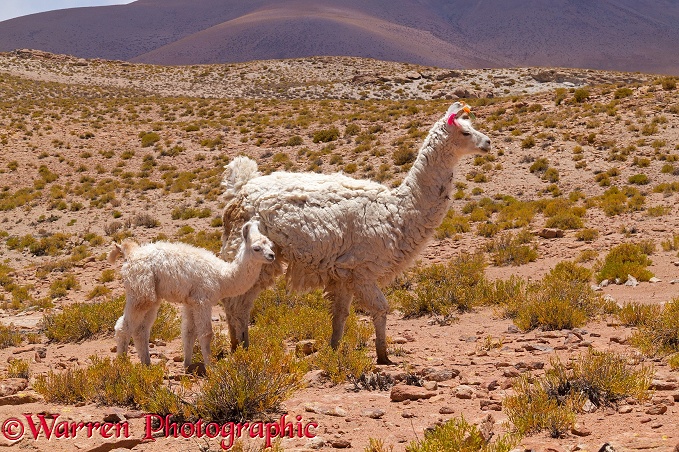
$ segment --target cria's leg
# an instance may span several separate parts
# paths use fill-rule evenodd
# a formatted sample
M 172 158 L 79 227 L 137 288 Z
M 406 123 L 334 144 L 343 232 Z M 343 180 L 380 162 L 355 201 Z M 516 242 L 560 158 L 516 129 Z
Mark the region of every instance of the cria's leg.
M 393 364 L 389 359 L 387 354 L 386 331 L 387 315 L 389 308 L 387 299 L 377 285 L 373 283 L 367 283 L 362 285 L 356 285 L 354 288 L 354 293 L 362 307 L 369 312 L 373 320 L 376 336 L 376 351 L 378 364 Z
M 212 304 L 208 301 L 203 301 L 198 304 L 198 308 L 194 312 L 194 318 L 195 330 L 198 334 L 198 338 L 200 345 L 204 363 L 207 365 L 211 363 L 211 342 L 213 335 L 211 320 L 211 310 Z
M 188 306 L 185 304 L 182 305 L 182 323 L 181 327 L 182 331 L 182 341 L 184 352 L 184 365 L 186 369 L 192 362 L 193 349 L 197 335 L 197 331 L 194 319 L 194 310 L 198 308 L 198 307 L 194 305 Z
M 117 356 L 122 356 L 128 353 L 129 342 L 131 337 L 130 330 L 129 326 L 125 320 L 125 316 L 123 314 L 117 321 L 115 325 L 115 335 L 117 346 Z
M 337 349 L 343 336 L 346 322 L 349 315 L 352 296 L 351 292 L 343 285 L 338 282 L 332 282 L 325 288 L 332 303 L 332 334 L 330 344 L 333 349 Z
M 134 319 L 130 318 L 130 324 L 132 331 L 132 335 L 134 343 L 142 363 L 148 365 L 150 364 L 150 355 L 149 348 L 150 332 L 153 324 L 156 318 L 160 303 L 158 302 L 154 304 L 149 303 L 144 305 L 149 307 L 145 310 L 141 310 L 137 311 L 138 318 Z

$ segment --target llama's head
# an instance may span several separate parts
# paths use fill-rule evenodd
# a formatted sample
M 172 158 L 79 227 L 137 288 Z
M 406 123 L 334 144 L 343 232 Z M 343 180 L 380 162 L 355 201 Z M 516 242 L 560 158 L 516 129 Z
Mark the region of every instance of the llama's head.
M 242 233 L 246 252 L 250 253 L 258 261 L 265 263 L 269 263 L 273 262 L 275 258 L 275 254 L 273 250 L 274 246 L 273 242 L 259 231 L 259 222 L 255 220 L 250 220 L 242 227 Z
M 456 102 L 449 107 L 445 116 L 445 120 L 453 141 L 457 150 L 461 155 L 474 154 L 485 154 L 489 152 L 491 148 L 491 142 L 488 136 L 476 130 L 472 127 L 470 115 L 472 116 L 470 108 L 463 102 Z

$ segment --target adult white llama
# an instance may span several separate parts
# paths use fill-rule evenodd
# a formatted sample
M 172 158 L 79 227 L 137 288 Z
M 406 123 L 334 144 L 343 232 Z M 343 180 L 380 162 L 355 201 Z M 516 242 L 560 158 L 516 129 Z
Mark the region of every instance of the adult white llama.
M 210 360 L 210 342 L 213 336 L 211 322 L 211 307 L 219 302 L 221 298 L 240 295 L 249 290 L 258 278 L 263 264 L 274 262 L 273 242 L 259 232 L 257 221 L 250 220 L 242 227 L 241 242 L 233 262 L 225 262 L 207 250 L 182 243 L 155 242 L 141 246 L 131 240 L 124 240 L 121 245 L 115 243 L 107 259 L 112 264 L 120 254 L 126 260 L 120 270 L 126 293 L 126 302 L 124 312 L 115 325 L 118 355 L 126 354 L 131 336 L 143 364 L 150 364 L 149 344 L 150 332 L 162 299 L 182 305 L 182 336 L 184 352 L 184 364 L 187 368 L 191 363 L 194 344 L 197 336 L 206 365 Z
M 380 288 L 402 272 L 417 256 L 431 237 L 448 210 L 454 169 L 460 158 L 466 154 L 487 153 L 491 148 L 490 138 L 474 129 L 469 120 L 469 107 L 457 101 L 430 130 L 411 169 L 401 184 L 393 189 L 372 181 L 354 179 L 341 174 L 324 174 L 277 172 L 261 177 L 254 161 L 244 157 L 235 158 L 226 168 L 223 182 L 227 203 L 223 215 L 222 259 L 232 258 L 242 238 L 234 232 L 254 215 L 260 218 L 262 232 L 274 242 L 277 259 L 274 264 L 263 269 L 257 282 L 243 295 L 222 300 L 228 324 L 232 349 L 241 341 L 247 347 L 249 317 L 256 295 L 271 284 L 287 263 L 286 277 L 292 290 L 303 290 L 318 287 L 324 287 L 332 303 L 332 329 L 331 346 L 337 347 L 342 336 L 352 297 L 371 315 L 375 327 L 377 363 L 388 364 L 386 326 L 388 303 Z

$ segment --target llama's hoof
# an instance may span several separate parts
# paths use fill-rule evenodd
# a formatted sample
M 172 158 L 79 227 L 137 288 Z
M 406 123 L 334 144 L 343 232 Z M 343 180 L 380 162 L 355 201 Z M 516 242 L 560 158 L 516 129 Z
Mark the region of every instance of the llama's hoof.
M 204 377 L 206 374 L 206 368 L 203 362 L 196 362 L 198 363 L 193 363 L 186 368 L 186 372 L 187 374 L 191 374 L 200 377 Z
M 395 365 L 396 363 L 392 361 L 387 357 L 378 358 L 380 357 L 378 357 L 377 362 L 378 365 Z

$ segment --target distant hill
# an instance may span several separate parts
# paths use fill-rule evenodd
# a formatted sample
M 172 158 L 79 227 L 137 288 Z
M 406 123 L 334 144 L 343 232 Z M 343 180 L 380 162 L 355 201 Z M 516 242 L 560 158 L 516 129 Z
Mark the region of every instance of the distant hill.
M 601 0 L 504 0 L 500 2 L 487 0 L 257 0 L 139 0 L 127 5 L 78 8 L 35 14 L 0 22 L 0 51 L 31 48 L 88 58 L 115 59 L 167 65 L 213 63 L 326 55 L 358 56 L 451 68 L 470 68 L 516 66 L 560 66 L 679 74 L 679 0 Z

